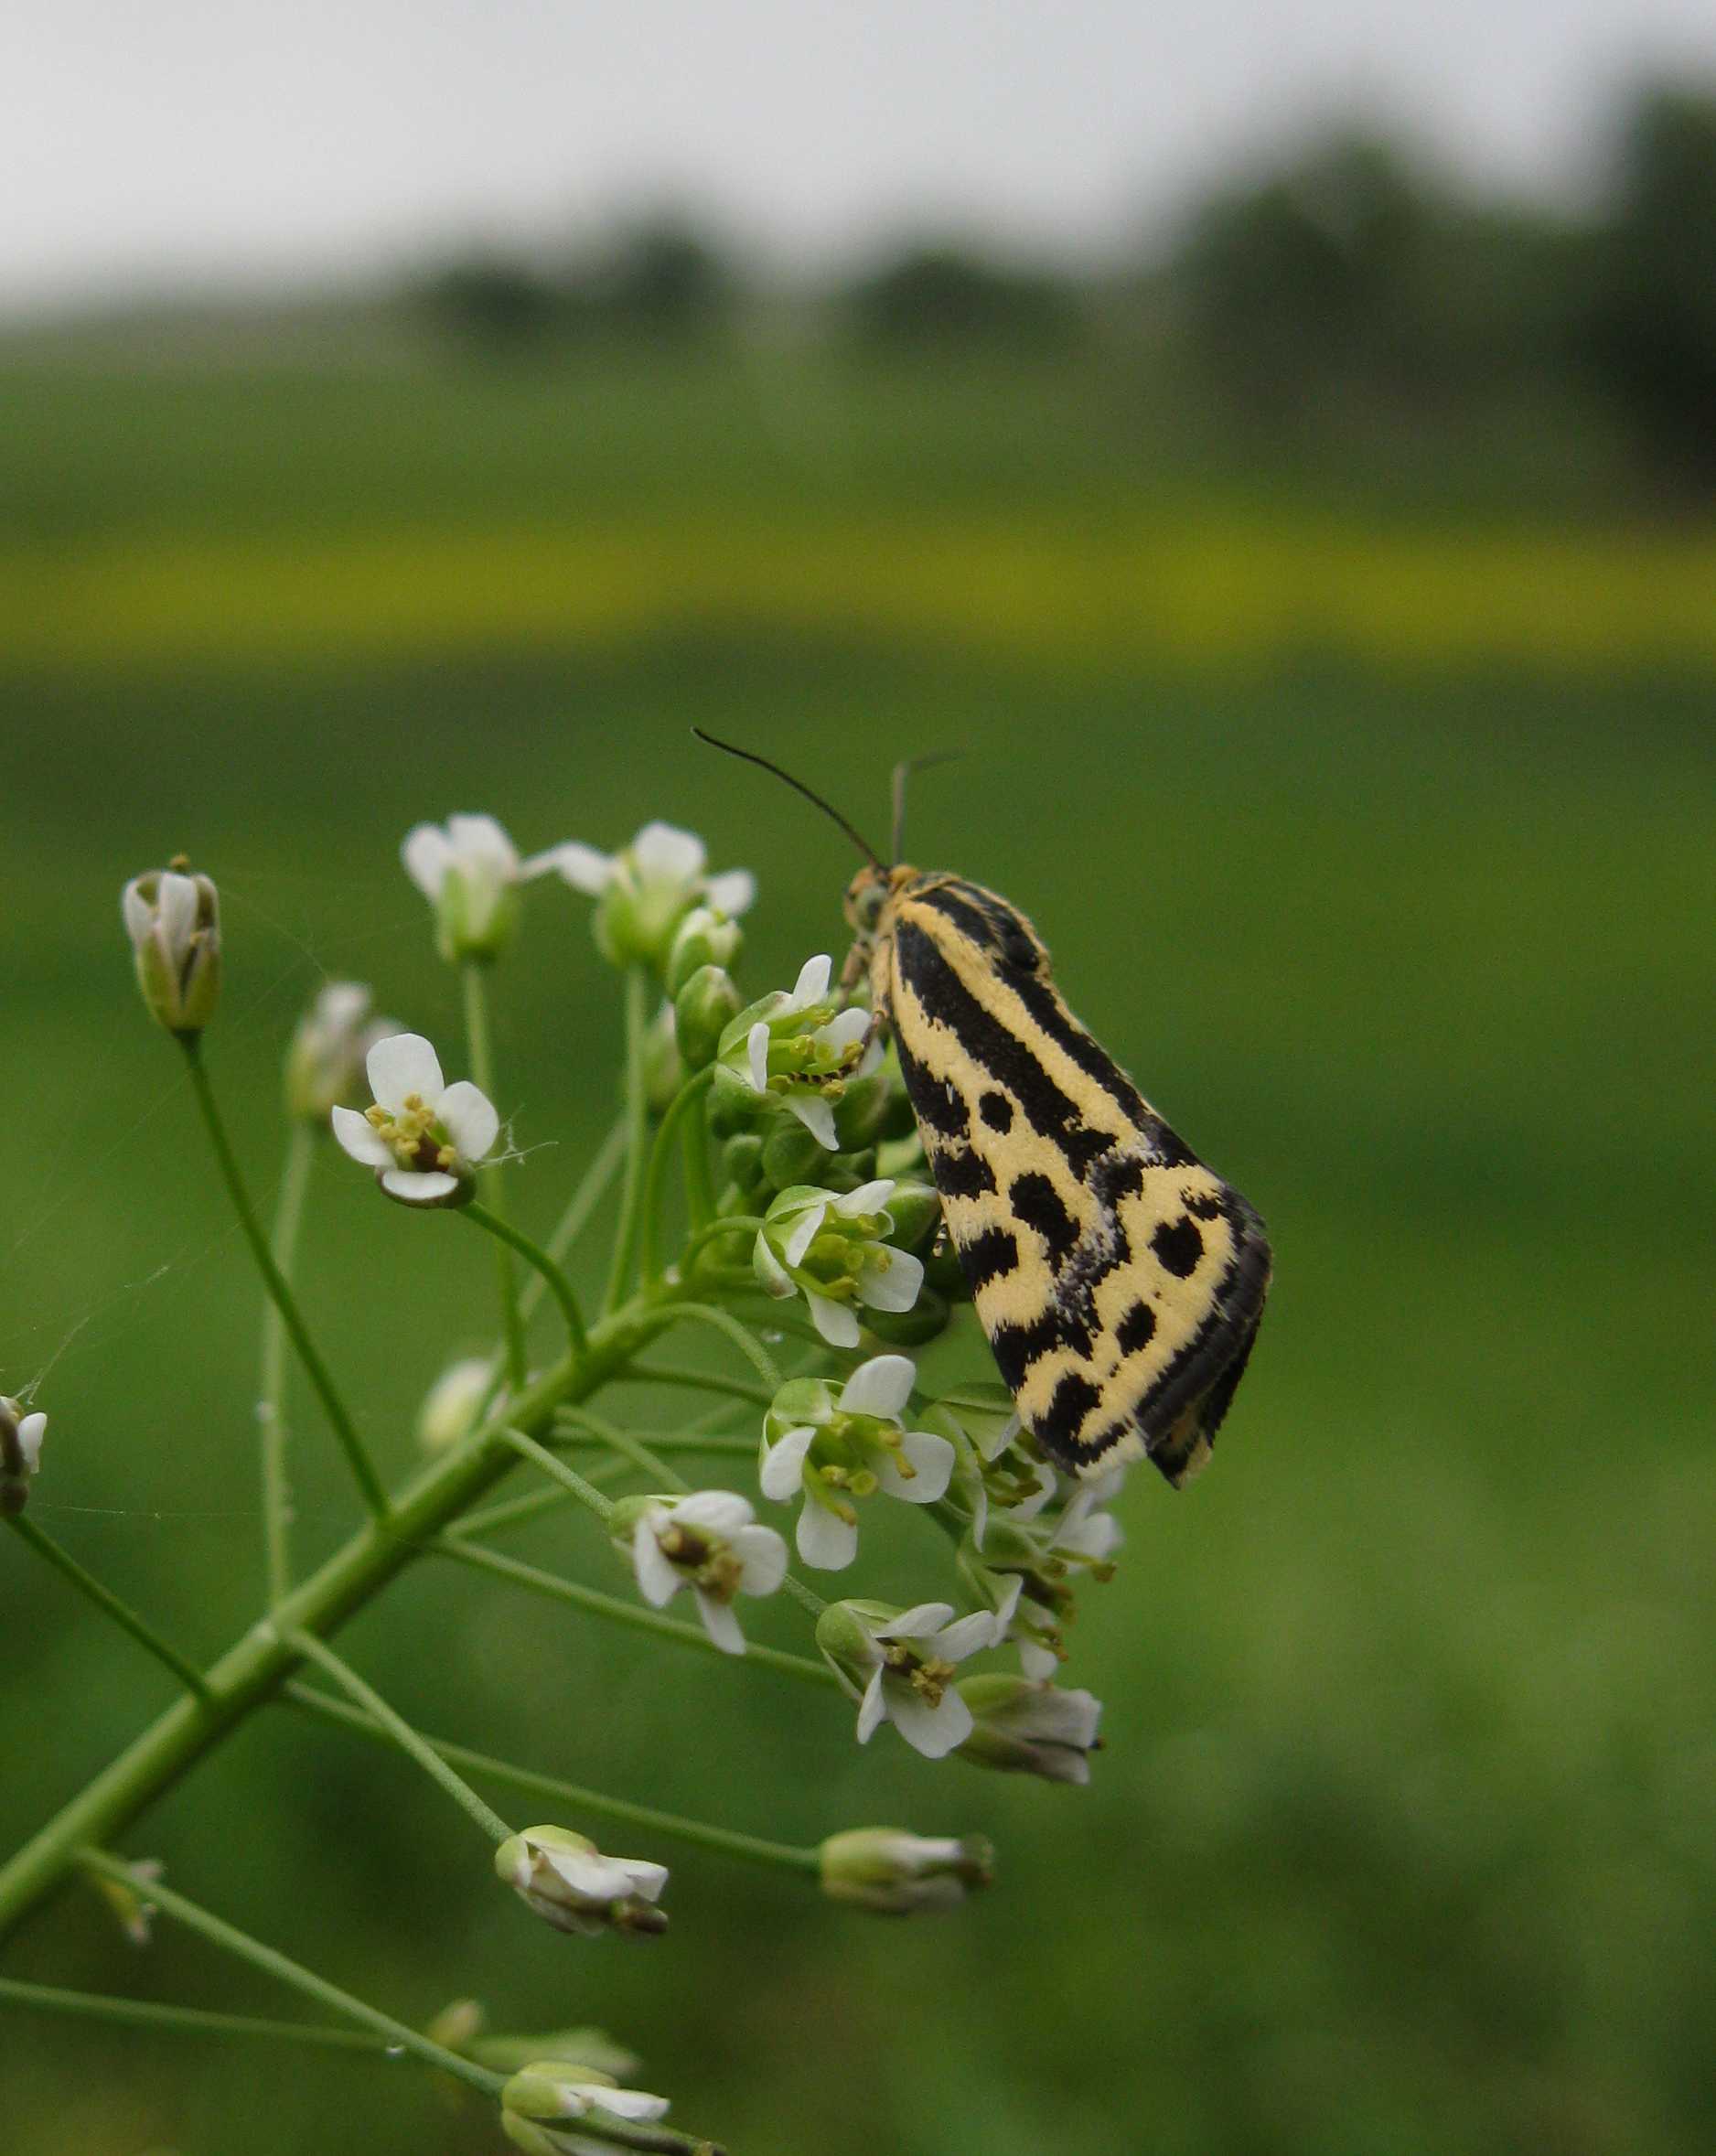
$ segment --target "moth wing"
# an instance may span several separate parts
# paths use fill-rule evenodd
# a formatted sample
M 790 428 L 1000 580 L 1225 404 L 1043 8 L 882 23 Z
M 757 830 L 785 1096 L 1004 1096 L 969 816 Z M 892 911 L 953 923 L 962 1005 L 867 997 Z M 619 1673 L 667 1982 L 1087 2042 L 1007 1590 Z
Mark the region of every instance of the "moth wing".
M 1177 1487 L 1204 1466 L 1254 1343 L 1270 1278 L 1271 1250 L 1260 1220 L 1247 1202 L 1188 1149 L 1067 1010 L 1043 969 L 1011 966 L 971 923 L 979 899 L 993 913 L 1005 904 L 972 886 L 952 885 L 951 895 L 904 896 L 894 906 L 880 988 L 946 1221 L 1001 1374 L 1048 1457 L 1069 1472 L 1089 1476 L 1144 1455 Z

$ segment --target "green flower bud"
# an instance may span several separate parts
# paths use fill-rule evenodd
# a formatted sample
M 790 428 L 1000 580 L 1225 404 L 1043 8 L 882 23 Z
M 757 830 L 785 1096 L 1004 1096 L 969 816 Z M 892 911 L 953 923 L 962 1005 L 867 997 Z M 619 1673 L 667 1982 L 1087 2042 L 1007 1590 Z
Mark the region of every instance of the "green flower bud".
M 887 1207 L 894 1223 L 892 1239 L 900 1248 L 920 1251 L 941 1220 L 940 1196 L 930 1183 L 895 1181 Z
M 645 1038 L 643 1055 L 645 1094 L 650 1112 L 659 1117 L 664 1113 L 688 1076 L 678 1044 L 674 1009 L 665 1002 L 658 1012 Z
M 966 1679 L 956 1687 L 973 1716 L 974 1729 L 958 1749 L 958 1755 L 974 1764 L 1002 1771 L 1031 1773 L 1053 1781 L 1084 1785 L 1089 1778 L 1089 1756 L 1101 1745 L 1097 1731 L 1102 1706 L 1088 1690 L 1063 1690 L 1050 1683 L 1000 1673 Z
M 133 946 L 137 979 L 145 1005 L 160 1024 L 179 1038 L 195 1038 L 212 1017 L 220 985 L 220 941 L 218 892 L 209 877 L 190 872 L 188 860 L 178 855 L 166 870 L 137 876 L 125 886 L 122 899 L 123 917 Z
M 876 1664 L 875 1628 L 901 1614 L 894 1605 L 868 1600 L 851 1600 L 830 1604 L 818 1619 L 814 1637 L 819 1650 L 855 1696 L 863 1692 Z
M 706 1067 L 714 1058 L 722 1032 L 739 1008 L 739 992 L 729 973 L 712 962 L 694 971 L 678 989 L 673 1004 L 680 1048 L 688 1069 L 695 1071 Z
M 743 933 L 738 925 L 707 906 L 698 906 L 683 917 L 674 933 L 666 961 L 665 982 L 669 995 L 676 998 L 693 975 L 708 966 L 729 973 L 743 943 Z M 724 1026 L 741 1008 L 735 994 L 734 1005 L 722 1021 Z
M 993 1846 L 981 1835 L 960 1840 L 922 1838 L 901 1829 L 866 1829 L 840 1833 L 824 1840 L 820 1848 L 821 1886 L 830 1898 L 882 1914 L 902 1915 L 956 1907 L 970 1891 L 992 1882 Z
M 796 1121 L 782 1121 L 762 1142 L 761 1175 L 779 1191 L 807 1184 L 829 1157 L 810 1132 Z

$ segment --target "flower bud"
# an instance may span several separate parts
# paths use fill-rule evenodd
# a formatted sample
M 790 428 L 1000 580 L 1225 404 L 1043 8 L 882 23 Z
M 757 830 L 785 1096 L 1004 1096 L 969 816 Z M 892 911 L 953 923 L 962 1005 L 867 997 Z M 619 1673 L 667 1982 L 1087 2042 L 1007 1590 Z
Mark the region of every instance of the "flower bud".
M 496 1872 L 540 1915 L 557 1929 L 591 1937 L 609 1929 L 642 1935 L 664 1932 L 668 1919 L 654 1905 L 668 1880 L 667 1869 L 651 1861 L 606 1857 L 585 1837 L 550 1825 L 517 1832 L 499 1846 L 495 1857 Z
M 649 1027 L 643 1043 L 643 1073 L 646 1099 L 652 1116 L 663 1115 L 686 1079 L 686 1071 L 677 1038 L 674 1010 L 671 1004 L 663 1002 Z
M 891 1239 L 901 1249 L 918 1251 L 941 1220 L 940 1197 L 933 1185 L 923 1182 L 896 1180 L 886 1205 L 893 1222 Z
M 660 2125 L 670 2107 L 666 2098 L 618 2086 L 606 2073 L 550 2059 L 534 2062 L 511 2076 L 501 2092 L 503 2131 L 528 2156 L 605 2156 L 615 2146 L 659 2152 L 659 2156 L 722 2156 L 711 2143 Z
M 814 1635 L 816 1646 L 855 1695 L 863 1691 L 877 1662 L 874 1628 L 898 1614 L 892 1605 L 865 1600 L 848 1600 L 830 1604 L 818 1618 Z
M 177 856 L 166 871 L 150 872 L 129 882 L 122 896 L 123 917 L 133 944 L 137 978 L 145 1005 L 162 1025 L 181 1039 L 195 1038 L 212 1017 L 220 984 L 220 946 L 218 892 L 209 876 L 191 873 L 184 856 Z
M 782 1122 L 762 1142 L 761 1170 L 764 1178 L 780 1191 L 803 1184 L 819 1174 L 820 1165 L 830 1157 L 802 1123 L 796 1121 Z
M 840 1833 L 824 1840 L 820 1848 L 821 1885 L 830 1898 L 882 1914 L 901 1915 L 954 1907 L 972 1890 L 991 1883 L 993 1874 L 993 1847 L 985 1838 L 923 1839 L 902 1829 L 866 1829 Z
M 30 1481 L 38 1470 L 40 1451 L 48 1416 L 41 1411 L 27 1411 L 16 1399 L 0 1396 L 0 1518 L 22 1513 L 27 1500 Z
M 298 1023 L 285 1060 L 284 1084 L 284 1109 L 289 1119 L 307 1121 L 320 1130 L 327 1129 L 333 1107 L 349 1099 L 362 1082 L 368 1051 L 381 1040 L 400 1033 L 398 1022 L 373 1014 L 373 992 L 366 984 L 346 981 L 327 982 Z
M 714 1060 L 721 1035 L 740 1006 L 739 991 L 729 974 L 718 965 L 707 964 L 692 972 L 675 992 L 674 1010 L 681 1053 L 689 1070 L 702 1070 Z
M 420 1405 L 415 1426 L 416 1440 L 425 1453 L 446 1452 L 467 1437 L 476 1427 L 495 1380 L 495 1369 L 487 1357 L 466 1357 L 450 1364 L 434 1382 Z M 497 1405 L 501 1392 L 496 1386 Z
M 1002 1771 L 1031 1773 L 1053 1781 L 1084 1785 L 1089 1778 L 1089 1755 L 1100 1746 L 1097 1732 L 1102 1706 L 1088 1690 L 1062 1690 L 1050 1683 L 998 1673 L 967 1679 L 956 1688 L 973 1716 L 973 1729 L 958 1749 L 959 1757 Z
M 665 981 L 669 996 L 676 997 L 695 974 L 706 967 L 730 972 L 744 941 L 741 927 L 708 906 L 697 906 L 681 920 L 670 943 L 666 962 Z M 724 1024 L 741 1007 L 737 1001 L 721 1024 Z

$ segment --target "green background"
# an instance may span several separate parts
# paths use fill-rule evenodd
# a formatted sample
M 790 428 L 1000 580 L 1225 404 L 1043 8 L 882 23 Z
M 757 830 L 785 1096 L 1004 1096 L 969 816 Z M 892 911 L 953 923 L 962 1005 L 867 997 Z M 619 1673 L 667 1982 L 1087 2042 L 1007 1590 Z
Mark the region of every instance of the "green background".
M 1024 649 L 988 595 L 901 627 L 858 602 L 950 512 L 1101 539 L 1122 505 L 1172 551 L 1179 519 L 1212 509 L 1264 520 L 1290 555 L 1307 505 L 1292 487 L 1152 467 L 1103 387 L 1024 366 L 980 381 L 803 371 L 788 385 L 711 363 L 523 379 L 310 370 L 9 378 L 0 537 L 9 619 L 66 621 L 0 657 L 5 756 L 4 1382 L 39 1382 L 53 1426 L 32 1513 L 190 1649 L 211 1655 L 256 1606 L 255 1283 L 217 1193 L 172 1051 L 134 1003 L 117 890 L 182 846 L 221 884 L 228 985 L 208 1053 L 258 1188 L 278 1173 L 277 1057 L 324 973 L 373 980 L 384 1007 L 456 1050 L 457 1001 L 395 850 L 413 821 L 488 809 L 530 850 L 572 836 L 612 847 L 651 815 L 691 825 L 763 884 L 742 972 L 759 992 L 841 940 L 845 843 L 784 790 L 691 742 L 693 721 L 778 756 L 874 829 L 896 758 L 950 745 L 963 760 L 918 782 L 908 852 L 996 885 L 1035 918 L 1073 1007 L 1269 1221 L 1279 1261 L 1268 1323 L 1210 1474 L 1185 1496 L 1134 1475 L 1120 1576 L 1085 1595 L 1067 1677 L 1107 1700 L 1106 1747 L 1084 1792 L 923 1763 L 886 1734 L 860 1753 L 841 1703 L 635 1640 L 425 1563 L 349 1629 L 352 1658 L 424 1726 L 568 1775 L 794 1840 L 870 1821 L 996 1837 L 1000 1881 L 955 1917 L 889 1925 L 823 1904 L 794 1881 L 607 1838 L 675 1863 L 672 1931 L 655 1945 L 558 1938 L 499 1893 L 471 1829 L 408 1765 L 280 1711 L 263 1716 L 125 1838 L 186 1891 L 413 2022 L 474 1993 L 501 2030 L 596 2019 L 644 2054 L 640 2080 L 735 2151 L 1340 2156 L 1703 2151 L 1716 2104 L 1710 1941 L 1716 1920 L 1716 1569 L 1712 1566 L 1710 649 L 1606 659 L 1530 632 L 1562 596 L 1516 585 L 1486 596 L 1527 626 L 1516 655 L 1434 597 L 1394 660 L 1386 624 L 1357 651 L 1314 615 L 1194 660 L 1089 632 L 1076 595 L 1018 594 L 1047 624 Z M 11 2156 L 488 2151 L 494 2126 L 413 2070 L 6 2015 L 0 2106 Z M 484 1342 L 491 1274 L 473 1238 L 381 1206 L 332 1153 L 316 1164 L 305 1301 L 379 1453 L 402 1470 L 415 1401 L 445 1358 Z M 618 984 L 594 952 L 582 900 L 540 887 L 497 985 L 500 1095 L 528 1156 L 510 1175 L 517 1217 L 542 1232 L 615 1110 Z M 164 1703 L 166 1681 L 13 1545 L 0 1551 L 0 1841 L 19 1840 Z M 686 604 L 665 565 L 647 617 L 591 628 L 576 590 L 501 629 L 468 618 L 491 530 L 600 554 L 618 516 L 645 566 L 653 520 L 777 539 L 862 512 L 846 588 L 779 614 L 762 570 L 741 604 Z M 272 2012 L 278 1996 L 166 1925 L 140 1956 L 88 1895 L 68 1894 L 6 1947 L 5 1973 Z M 1392 507 L 1344 494 L 1310 509 L 1453 567 L 1511 511 L 1450 479 Z M 223 549 L 337 549 L 340 588 L 296 594 L 288 634 L 222 585 Z M 425 531 L 462 546 L 450 626 L 361 635 L 366 574 L 390 604 Z M 353 1514 L 330 1444 L 300 1395 L 297 1449 L 306 1555 L 331 1548 Z M 99 604 L 113 549 L 166 562 L 195 542 L 168 634 Z M 908 1518 L 876 1538 L 853 1584 L 930 1592 L 934 1531 Z M 599 1585 L 624 1582 L 595 1534 L 566 1518 L 520 1546 Z M 1580 541 L 1626 574 L 1634 535 L 1587 520 Z M 968 1313 L 936 1368 L 984 1368 Z M 797 1613 L 770 1605 L 756 1633 L 801 1646 Z M 1215 595 L 1251 620 L 1269 592 Z

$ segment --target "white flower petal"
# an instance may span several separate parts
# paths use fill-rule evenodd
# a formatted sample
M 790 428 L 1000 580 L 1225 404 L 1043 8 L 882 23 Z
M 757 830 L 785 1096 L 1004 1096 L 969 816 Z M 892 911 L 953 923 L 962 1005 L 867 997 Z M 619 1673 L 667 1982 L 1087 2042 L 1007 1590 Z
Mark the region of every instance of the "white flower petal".
M 124 886 L 122 896 L 122 912 L 127 934 L 134 946 L 140 948 L 150 935 L 154 921 L 153 908 L 138 889 L 134 879 Z
M 875 1636 L 879 1638 L 907 1639 L 930 1636 L 941 1630 L 954 1616 L 953 1605 L 943 1601 L 912 1605 L 875 1629 Z
M 695 1492 L 680 1499 L 670 1508 L 670 1518 L 677 1525 L 682 1525 L 710 1535 L 727 1539 L 748 1525 L 755 1518 L 752 1506 L 739 1494 L 718 1489 Z
M 753 1243 L 753 1271 L 767 1293 L 778 1300 L 789 1297 L 796 1293 L 796 1284 L 774 1253 L 763 1233 L 759 1229 Z
M 909 1400 L 916 1376 L 915 1364 L 907 1357 L 894 1353 L 872 1357 L 851 1373 L 840 1395 L 839 1405 L 842 1411 L 884 1419 L 896 1418 Z
M 789 1269 L 799 1266 L 826 1217 L 827 1207 L 823 1201 L 806 1205 L 794 1223 L 782 1251 L 782 1260 Z
M 808 1496 L 798 1521 L 796 1542 L 800 1556 L 807 1564 L 822 1571 L 841 1571 L 852 1563 L 857 1552 L 858 1534 L 857 1527 Z
M 589 896 L 599 896 L 613 879 L 617 866 L 616 858 L 580 842 L 564 842 L 525 862 L 521 872 L 528 876 L 553 870 L 571 886 Z
M 759 1486 L 763 1495 L 775 1502 L 787 1502 L 801 1488 L 804 1460 L 816 1433 L 810 1426 L 788 1431 L 769 1448 L 759 1470 Z
M 1018 1641 L 1020 1665 L 1023 1674 L 1035 1681 L 1048 1681 L 1058 1672 L 1060 1659 L 1054 1651 L 1035 1639 L 1024 1636 Z
M 494 1144 L 500 1125 L 497 1110 L 482 1091 L 470 1080 L 460 1080 L 445 1089 L 435 1110 L 456 1151 L 468 1163 L 483 1161 Z
M 197 885 L 191 877 L 171 871 L 163 872 L 158 880 L 156 902 L 161 933 L 170 957 L 177 964 L 196 925 L 198 902 Z
M 382 1188 L 397 1199 L 409 1204 L 426 1205 L 435 1203 L 459 1189 L 458 1178 L 440 1171 L 420 1172 L 391 1167 L 380 1176 Z
M 695 1592 L 695 1599 L 703 1626 L 713 1644 L 723 1652 L 733 1655 L 743 1655 L 745 1651 L 745 1644 L 741 1626 L 730 1604 L 723 1603 L 699 1587 Z
M 872 1074 L 884 1058 L 885 1047 L 880 1029 L 870 1035 L 860 1059 L 850 1075 L 854 1079 L 867 1077 Z
M 935 1655 L 948 1661 L 958 1662 L 997 1643 L 1001 1631 L 994 1612 L 986 1610 L 972 1613 L 946 1626 L 933 1638 Z
M 423 895 L 433 903 L 437 899 L 453 858 L 453 850 L 445 832 L 439 826 L 422 822 L 410 831 L 402 844 L 401 856 L 405 871 Z
M 767 1596 L 779 1590 L 787 1571 L 787 1548 L 783 1538 L 771 1529 L 758 1525 L 743 1528 L 732 1539 L 732 1546 L 741 1563 L 740 1592 L 754 1597 Z
M 16 1424 L 16 1436 L 27 1471 L 33 1474 L 38 1467 L 40 1452 L 48 1421 L 46 1411 L 38 1411 L 23 1417 Z
M 338 1142 L 349 1156 L 366 1165 L 376 1168 L 387 1168 L 395 1164 L 395 1157 L 391 1148 L 383 1141 L 364 1115 L 352 1109 L 337 1106 L 331 1111 L 332 1127 Z
M 706 863 L 706 851 L 702 841 L 693 833 L 655 820 L 640 829 L 628 849 L 641 882 L 688 887 L 701 880 Z
M 666 1517 L 665 1509 L 658 1507 L 641 1517 L 634 1526 L 631 1554 L 639 1589 L 646 1600 L 660 1609 L 670 1601 L 681 1583 L 681 1577 L 660 1548 L 657 1529 Z
M 502 824 L 487 813 L 467 813 L 449 815 L 446 831 L 459 865 L 467 871 L 474 870 L 508 885 L 517 879 L 520 865 L 518 853 Z
M 746 1037 L 747 1057 L 747 1074 L 753 1089 L 760 1094 L 767 1091 L 767 1057 L 771 1032 L 767 1021 L 759 1019 L 750 1028 Z
M 868 1033 L 871 1023 L 870 1013 L 862 1007 L 853 1006 L 842 1012 L 815 1033 L 814 1039 L 831 1050 L 838 1052 L 857 1045 Z
M 658 2120 L 666 2115 L 670 2108 L 669 2099 L 640 2091 L 596 2086 L 590 2090 L 591 2107 L 627 2120 L 649 2122 Z
M 896 1185 L 894 1180 L 885 1178 L 870 1181 L 838 1197 L 833 1202 L 835 1210 L 843 1217 L 853 1218 L 884 1211 Z
M 820 1337 L 831 1346 L 850 1349 L 859 1346 L 860 1331 L 855 1315 L 848 1305 L 834 1301 L 807 1288 L 804 1293 L 810 1317 Z
M 821 1002 L 826 996 L 831 973 L 831 958 L 825 953 L 809 959 L 802 967 L 794 988 L 782 1009 L 782 1014 L 788 1014 Z
M 872 1674 L 860 1703 L 856 1730 L 858 1743 L 866 1743 L 886 1716 L 886 1703 L 884 1697 L 882 1667 L 878 1665 Z
M 919 1504 L 935 1502 L 944 1496 L 950 1481 L 956 1455 L 950 1442 L 928 1432 L 907 1432 L 901 1442 L 900 1452 L 916 1471 L 911 1476 L 905 1475 L 894 1459 L 886 1453 L 877 1453 L 874 1463 L 881 1486 L 895 1497 Z
M 938 1703 L 932 1707 L 907 1681 L 884 1681 L 886 1712 L 906 1742 L 926 1757 L 939 1758 L 952 1751 L 971 1734 L 974 1721 L 970 1709 L 956 1689 L 947 1689 Z
M 1015 1615 L 1022 1594 L 1024 1582 L 1021 1575 L 1015 1573 L 1009 1577 L 995 1605 L 993 1614 L 993 1636 L 997 1645 L 1003 1638 Z
M 911 1253 L 879 1247 L 866 1253 L 857 1291 L 859 1299 L 871 1307 L 890 1312 L 910 1311 L 917 1302 L 924 1273 L 923 1262 Z
M 731 920 L 748 911 L 755 900 L 756 888 L 755 876 L 747 870 L 738 869 L 722 873 L 708 879 L 705 887 L 705 896 L 710 906 Z
M 431 1043 L 422 1035 L 402 1032 L 378 1042 L 370 1049 L 365 1065 L 375 1101 L 392 1111 L 402 1108 L 408 1095 L 415 1094 L 432 1105 L 445 1089 L 440 1062 Z
M 1097 1562 L 1104 1561 L 1123 1544 L 1124 1537 L 1121 1524 L 1108 1512 L 1097 1512 L 1068 1529 L 1065 1528 L 1055 1536 L 1053 1547 L 1078 1554 Z
M 805 1126 L 822 1146 L 831 1151 L 837 1151 L 839 1144 L 832 1110 L 828 1101 L 819 1094 L 807 1094 L 794 1089 L 784 1097 L 785 1105 Z

